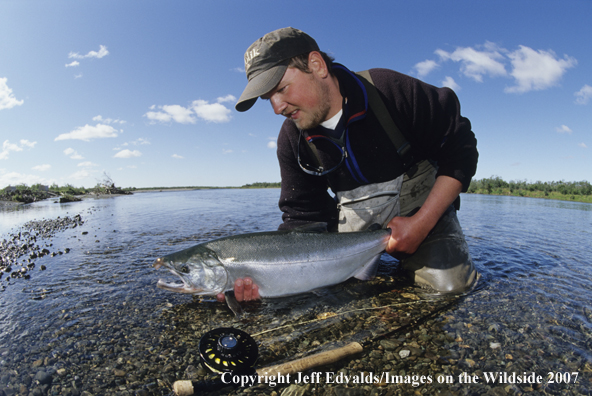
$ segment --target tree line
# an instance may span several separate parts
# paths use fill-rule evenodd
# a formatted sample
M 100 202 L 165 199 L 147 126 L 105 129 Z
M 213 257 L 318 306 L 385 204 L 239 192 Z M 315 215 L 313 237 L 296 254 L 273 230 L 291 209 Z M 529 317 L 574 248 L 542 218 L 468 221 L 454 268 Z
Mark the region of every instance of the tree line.
M 509 195 L 539 197 L 545 197 L 555 199 L 575 199 L 576 197 L 583 198 L 577 200 L 582 200 L 589 202 L 588 198 L 592 195 L 592 185 L 587 181 L 570 182 L 562 181 L 543 182 L 539 181 L 532 183 L 525 180 L 511 181 L 507 182 L 498 176 L 493 176 L 488 178 L 472 180 L 467 193 L 502 195 Z

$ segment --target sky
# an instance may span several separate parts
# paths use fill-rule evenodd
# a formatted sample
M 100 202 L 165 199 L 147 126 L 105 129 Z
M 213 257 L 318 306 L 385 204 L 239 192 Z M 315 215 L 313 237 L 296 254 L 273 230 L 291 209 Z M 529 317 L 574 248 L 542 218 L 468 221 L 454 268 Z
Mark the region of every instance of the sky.
M 174 1 L 68 0 L 0 0 L 0 188 L 10 185 L 54 184 L 91 188 L 108 176 L 120 187 L 234 186 L 260 182 L 280 182 L 275 143 L 284 117 L 274 114 L 269 103 L 259 100 L 251 110 L 241 114 L 233 108 L 246 84 L 243 55 L 249 45 L 271 30 L 291 26 L 302 30 L 314 37 L 321 49 L 355 72 L 376 67 L 389 68 L 416 77 L 432 85 L 452 87 L 460 99 L 462 115 L 470 119 L 480 155 L 476 179 L 498 176 L 505 180 L 548 181 L 592 181 L 592 0 L 460 0 L 366 1 L 282 1 L 178 0 Z

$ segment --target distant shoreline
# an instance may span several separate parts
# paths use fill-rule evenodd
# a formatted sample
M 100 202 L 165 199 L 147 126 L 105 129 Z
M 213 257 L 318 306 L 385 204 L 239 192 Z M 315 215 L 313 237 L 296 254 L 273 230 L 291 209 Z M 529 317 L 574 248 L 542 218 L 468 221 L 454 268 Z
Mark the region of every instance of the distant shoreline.
M 270 184 L 267 186 L 260 186 L 248 185 L 237 187 L 228 186 L 228 187 L 201 186 L 189 187 L 152 187 L 148 188 L 126 189 L 127 194 L 102 194 L 88 193 L 74 196 L 83 199 L 102 199 L 128 195 L 132 195 L 136 193 L 163 192 L 173 192 L 184 191 L 224 189 L 267 189 L 280 188 L 277 182 L 277 186 Z M 3 199 L 0 198 L 0 209 L 11 208 L 26 204 L 27 203 Z M 57 197 L 46 197 L 48 198 L 38 200 L 37 202 L 55 198 Z
M 568 202 L 575 202 L 592 204 L 592 196 L 588 195 L 580 195 L 562 194 L 554 192 L 546 194 L 543 192 L 526 192 L 522 191 L 520 192 L 512 193 L 508 191 L 503 191 L 499 192 L 494 192 L 490 193 L 482 192 L 467 192 L 463 194 L 493 196 L 508 196 L 522 198 L 534 198 L 552 200 Z
M 468 192 L 463 194 L 477 195 L 498 196 L 510 196 L 526 198 L 535 198 L 561 201 L 585 203 L 592 203 L 592 196 L 580 195 L 568 195 L 557 193 L 553 193 L 546 196 L 538 192 L 524 193 L 522 195 L 509 193 L 504 191 L 500 193 Z M 265 189 L 280 188 L 279 183 L 278 186 L 269 186 L 262 187 L 257 186 L 223 187 L 198 186 L 194 187 L 164 187 L 138 188 L 134 190 L 126 190 L 132 193 L 169 192 L 222 189 Z M 98 194 L 90 193 L 78 196 L 83 199 L 88 198 L 102 199 L 120 196 L 129 195 L 131 194 Z M 0 199 L 0 208 L 10 208 L 25 204 L 20 202 L 5 200 Z

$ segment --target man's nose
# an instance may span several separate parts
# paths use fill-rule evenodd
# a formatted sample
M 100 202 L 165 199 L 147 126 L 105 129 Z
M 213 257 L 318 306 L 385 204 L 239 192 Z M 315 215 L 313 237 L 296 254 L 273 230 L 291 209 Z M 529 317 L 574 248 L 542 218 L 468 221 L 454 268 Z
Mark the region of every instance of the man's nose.
M 279 115 L 283 113 L 287 106 L 287 103 L 280 98 L 279 95 L 276 94 L 271 96 L 270 101 L 275 114 Z

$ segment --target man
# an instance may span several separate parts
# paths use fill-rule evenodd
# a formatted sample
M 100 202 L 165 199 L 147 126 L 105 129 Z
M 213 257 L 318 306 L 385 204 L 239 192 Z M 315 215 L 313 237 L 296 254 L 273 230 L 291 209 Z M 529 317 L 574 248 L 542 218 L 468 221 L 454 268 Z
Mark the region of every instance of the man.
M 285 220 L 279 229 L 289 229 L 312 222 L 326 222 L 330 229 L 342 232 L 362 230 L 376 222 L 392 231 L 386 251 L 400 260 L 402 267 L 417 284 L 430 287 L 439 292 L 461 293 L 472 286 L 477 276 L 455 211 L 459 208 L 459 194 L 467 189 L 476 170 L 478 155 L 475 138 L 469 120 L 460 115 L 460 105 L 454 92 L 447 88 L 437 88 L 405 75 L 386 69 L 372 69 L 363 77 L 348 70 L 321 51 L 314 39 L 298 29 L 286 28 L 269 33 L 252 44 L 244 55 L 248 84 L 235 107 L 240 112 L 250 109 L 259 97 L 270 102 L 274 112 L 287 118 L 280 130 L 277 153 L 281 169 L 282 185 L 279 205 Z M 238 301 L 259 298 L 256 280 L 242 279 L 235 283 L 235 294 Z M 328 187 L 336 196 L 329 196 Z

